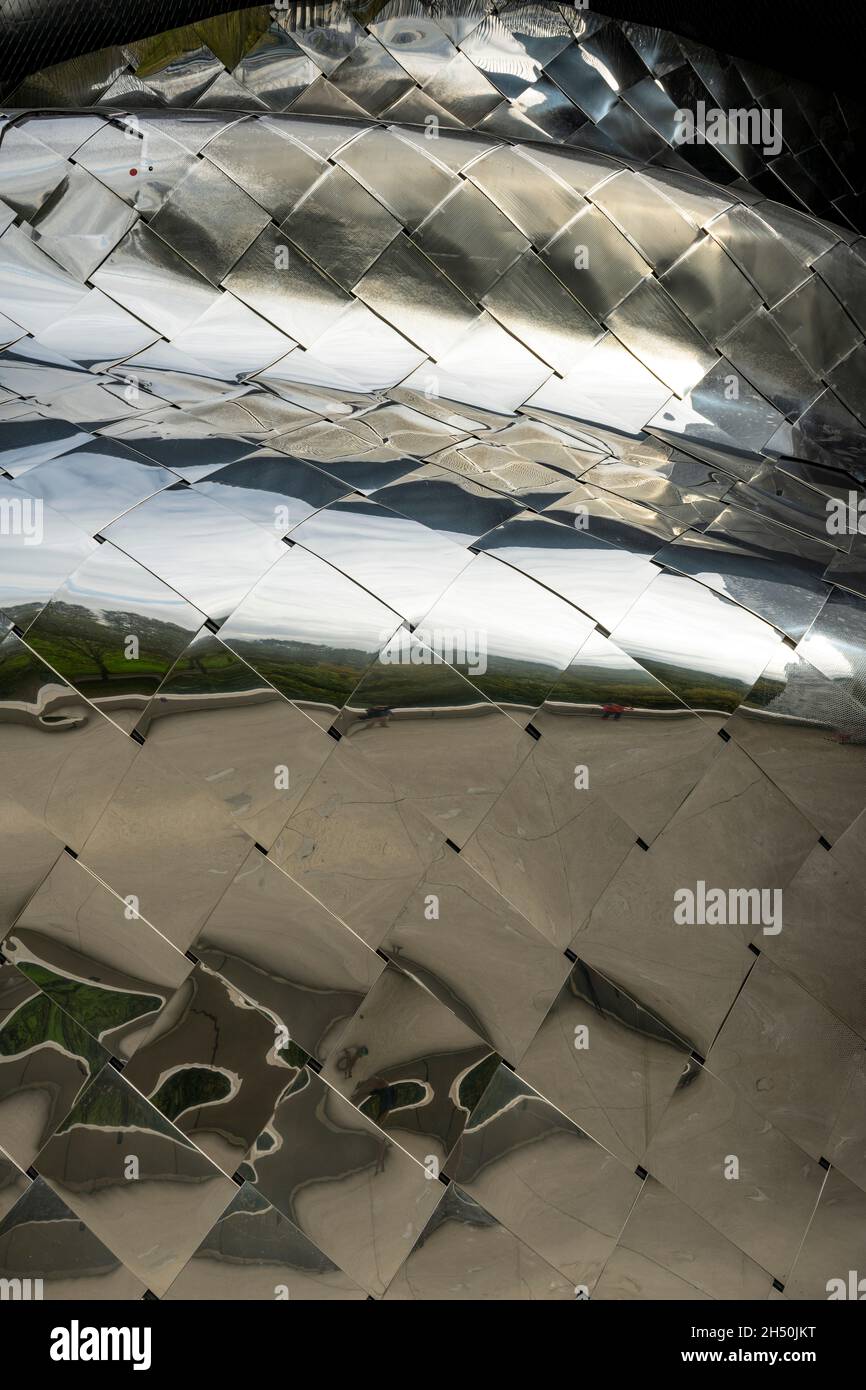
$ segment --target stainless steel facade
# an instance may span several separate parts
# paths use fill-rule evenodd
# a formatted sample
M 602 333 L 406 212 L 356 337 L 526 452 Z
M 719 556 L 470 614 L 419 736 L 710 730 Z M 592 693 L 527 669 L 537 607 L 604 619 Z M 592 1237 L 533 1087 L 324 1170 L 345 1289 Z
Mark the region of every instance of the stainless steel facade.
M 42 1279 L 45 1298 L 496 1300 L 820 1299 L 866 1260 L 866 543 L 866 255 L 851 115 L 843 100 L 665 33 L 564 5 L 383 6 L 241 12 L 31 74 L 0 116 L 0 916 L 0 1278 Z M 679 141 L 680 110 L 775 112 L 758 140 Z

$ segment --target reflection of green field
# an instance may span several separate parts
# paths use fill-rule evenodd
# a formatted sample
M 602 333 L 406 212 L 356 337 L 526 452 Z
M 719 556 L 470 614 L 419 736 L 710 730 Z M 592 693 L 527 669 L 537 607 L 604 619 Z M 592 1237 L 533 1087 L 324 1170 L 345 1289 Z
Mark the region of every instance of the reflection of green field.
M 122 1130 L 137 1126 L 157 1130 L 162 1122 L 153 1117 L 154 1122 L 150 1123 L 152 1112 L 132 1087 L 117 1084 L 118 1078 L 112 1074 L 112 1068 L 106 1068 L 80 1095 L 75 1105 L 55 1133 L 62 1134 L 76 1126 L 91 1126 L 101 1128 Z
M 85 1059 L 90 1066 L 107 1059 L 107 1055 L 94 1038 L 63 1009 L 42 992 L 20 1006 L 0 1029 L 0 1057 L 15 1057 L 51 1041 L 71 1055 Z M 34 974 L 39 972 L 39 967 L 24 965 L 21 970 L 37 983 Z
M 341 706 L 356 687 L 363 674 L 370 655 L 347 649 L 306 646 L 298 643 L 238 642 L 235 648 L 254 669 L 286 697 L 295 700 Z
M 163 1002 L 158 996 L 114 990 L 60 975 L 41 965 L 23 961 L 18 968 L 51 999 L 83 1026 L 95 1038 L 134 1020 L 156 1012 Z
M 613 667 L 580 663 L 569 669 L 550 693 L 550 701 L 557 704 L 598 705 L 613 702 L 637 709 L 662 711 L 681 709 L 683 704 L 716 709 L 736 708 L 742 695 L 733 696 L 730 688 L 707 682 L 700 672 L 654 662 L 653 673 L 639 666 L 621 665 Z
M 128 659 L 114 647 L 105 647 L 98 662 L 95 658 L 88 659 L 79 649 L 60 639 L 39 639 L 31 644 L 45 662 L 59 672 L 72 684 L 80 688 L 84 686 L 94 694 L 110 694 L 115 684 L 134 682 L 136 688 L 154 687 L 162 680 L 172 661 L 171 657 L 160 653 L 142 652 L 138 659 Z
M 167 695 L 228 695 L 240 693 L 262 687 L 263 681 L 259 675 L 214 638 L 207 650 L 197 651 L 198 641 L 179 659 L 166 682 L 163 693 Z
M 649 709 L 676 709 L 679 703 L 666 687 L 639 668 L 633 670 L 627 667 L 611 671 L 604 667 L 590 667 L 582 664 L 568 671 L 550 694 L 551 701 L 557 703 L 583 705 L 600 705 L 611 701 L 636 708 Z
M 131 684 L 137 689 L 154 689 L 191 640 L 192 633 L 180 625 L 132 612 L 109 610 L 101 620 L 85 606 L 57 601 L 46 610 L 27 633 L 26 641 L 39 656 L 73 684 L 93 695 L 108 694 L 118 683 Z M 133 659 L 125 656 L 127 640 L 134 636 L 139 644 L 139 655 Z
M 558 675 L 555 669 L 542 663 L 501 657 L 490 657 L 487 671 L 481 674 L 473 674 L 466 668 L 461 667 L 461 674 L 494 702 L 502 705 L 509 704 L 535 708 L 541 705 L 548 694 Z
M 396 709 L 403 707 L 442 707 L 483 701 L 482 697 L 447 665 L 412 666 L 407 664 L 390 665 L 375 661 L 360 687 L 352 704 L 370 707 L 385 706 Z
M 679 697 L 689 708 L 732 713 L 737 709 L 749 692 L 749 687 L 732 680 L 727 682 L 713 680 L 707 673 L 653 659 L 651 666 L 652 674 Z M 777 683 L 778 690 L 783 689 L 782 683 Z
M 175 1073 L 166 1079 L 156 1093 L 150 1097 L 151 1103 L 168 1119 L 174 1122 L 186 1111 L 222 1100 L 231 1094 L 231 1086 L 226 1076 L 203 1066 L 188 1066 Z
M 237 641 L 233 644 L 243 662 L 217 642 L 199 655 L 188 655 L 190 634 L 174 624 L 145 622 L 138 633 L 130 615 L 114 615 L 129 621 L 106 628 L 68 604 L 53 623 L 37 622 L 26 640 L 48 664 L 92 698 L 118 693 L 118 686 L 152 693 L 174 667 L 166 693 L 203 695 L 241 692 L 256 687 L 256 679 L 244 662 L 288 699 L 342 707 L 364 678 L 352 704 L 367 707 L 441 707 L 474 703 L 473 686 L 494 703 L 538 708 L 546 698 L 559 705 L 600 705 L 612 701 L 637 709 L 672 710 L 682 702 L 692 708 L 733 713 L 749 692 L 742 685 L 719 682 L 701 671 L 654 660 L 650 669 L 577 664 L 557 679 L 545 664 L 494 657 L 487 671 L 464 679 L 445 663 L 382 662 L 365 650 L 269 639 Z M 0 664 L 0 697 L 11 700 L 33 698 L 42 680 L 33 680 L 31 661 L 24 650 Z M 749 702 L 763 708 L 785 688 L 782 682 L 760 678 Z M 139 636 L 139 658 L 126 659 L 122 640 L 128 632 Z M 57 623 L 75 617 L 68 631 L 56 631 Z

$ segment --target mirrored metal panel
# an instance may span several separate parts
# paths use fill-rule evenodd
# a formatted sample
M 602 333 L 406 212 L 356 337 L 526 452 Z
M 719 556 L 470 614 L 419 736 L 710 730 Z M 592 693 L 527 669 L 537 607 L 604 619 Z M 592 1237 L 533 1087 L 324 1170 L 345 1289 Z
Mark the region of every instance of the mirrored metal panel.
M 162 34 L 152 5 L 52 10 L 50 59 L 37 0 L 0 74 L 0 1159 L 0 1299 L 38 1279 L 45 1299 L 221 1301 L 816 1301 L 861 1260 L 866 1212 L 866 856 L 866 231 L 863 115 L 822 42 L 837 16 L 786 17 L 799 42 L 796 72 L 714 46 L 730 16 L 689 15 L 689 36 L 577 5 L 394 0 L 176 14 Z

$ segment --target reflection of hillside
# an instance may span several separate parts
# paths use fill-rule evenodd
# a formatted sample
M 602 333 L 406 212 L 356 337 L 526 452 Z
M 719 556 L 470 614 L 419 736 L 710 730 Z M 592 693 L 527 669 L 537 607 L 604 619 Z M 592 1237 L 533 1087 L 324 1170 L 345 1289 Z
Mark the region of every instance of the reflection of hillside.
M 743 684 L 735 678 L 728 680 L 719 679 L 710 672 L 702 672 L 654 657 L 651 662 L 646 663 L 652 675 L 671 690 L 692 709 L 698 711 L 733 713 L 740 705 L 744 696 Z
M 41 657 L 78 687 L 86 684 L 90 693 L 110 693 L 118 683 L 134 682 L 137 689 L 159 680 L 188 644 L 191 632 L 182 626 L 130 610 L 92 610 L 84 606 L 58 601 L 48 607 L 28 635 L 28 640 Z M 134 658 L 124 655 L 129 637 L 138 639 L 139 656 Z
M 483 706 L 488 703 L 477 689 L 459 676 L 452 668 L 444 664 L 420 665 L 401 664 L 393 665 L 374 662 L 357 692 L 356 704 L 364 708 L 379 707 L 401 708 L 426 711 L 444 707 Z
M 534 709 L 541 704 L 557 677 L 557 671 L 544 663 L 521 658 L 512 658 L 490 654 L 487 659 L 487 669 L 483 672 L 474 672 L 466 662 L 459 663 L 460 674 L 473 683 L 489 698 L 500 705 L 507 704 Z
M 262 676 L 289 698 L 341 706 L 346 696 L 357 684 L 373 655 L 367 650 L 308 643 L 286 639 L 264 638 L 233 640 L 232 647 Z
M 598 711 L 604 704 L 617 703 L 634 712 L 681 715 L 683 711 L 682 701 L 645 668 L 624 658 L 599 662 L 578 658 L 563 674 L 549 694 L 545 708 L 557 713 L 576 711 Z

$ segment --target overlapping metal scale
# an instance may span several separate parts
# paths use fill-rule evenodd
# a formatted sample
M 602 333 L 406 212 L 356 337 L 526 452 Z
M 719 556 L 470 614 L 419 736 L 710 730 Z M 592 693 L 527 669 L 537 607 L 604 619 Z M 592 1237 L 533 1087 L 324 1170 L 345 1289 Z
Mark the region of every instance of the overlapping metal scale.
M 0 1277 L 42 1277 L 46 1297 L 209 1299 L 817 1299 L 861 1261 L 866 1224 L 866 944 L 861 913 L 866 872 L 866 548 L 858 522 L 866 475 L 866 252 L 843 101 L 664 33 L 562 5 L 388 5 L 367 9 L 249 10 L 35 73 L 11 96 L 0 132 L 0 823 Z M 696 103 L 780 111 L 779 147 L 675 143 L 675 112 Z

